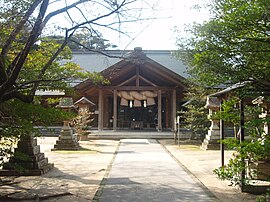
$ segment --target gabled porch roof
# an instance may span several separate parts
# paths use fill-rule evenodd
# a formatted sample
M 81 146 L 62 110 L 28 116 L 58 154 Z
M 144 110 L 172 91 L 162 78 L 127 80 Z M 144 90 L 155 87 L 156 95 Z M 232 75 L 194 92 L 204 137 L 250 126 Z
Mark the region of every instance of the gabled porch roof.
M 157 87 L 166 89 L 176 89 L 182 91 L 186 90 L 185 82 L 185 78 L 176 73 L 146 56 L 140 48 L 135 48 L 134 51 L 120 61 L 113 65 L 102 71 L 101 70 L 101 75 L 106 79 L 110 81 L 110 84 L 107 86 L 97 86 L 104 88 L 113 87 L 117 90 L 128 90 L 126 89 L 135 90 L 153 90 Z M 84 94 L 91 94 L 98 88 L 91 81 L 90 79 L 89 79 L 75 86 L 77 90 Z

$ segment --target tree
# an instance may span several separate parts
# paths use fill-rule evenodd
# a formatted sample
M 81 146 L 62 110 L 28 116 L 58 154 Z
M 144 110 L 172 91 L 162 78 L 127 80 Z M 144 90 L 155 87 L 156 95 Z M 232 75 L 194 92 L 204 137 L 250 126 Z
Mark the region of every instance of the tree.
M 247 85 L 235 94 L 242 99 L 246 96 L 250 98 L 253 93 L 269 96 L 270 84 L 270 80 L 269 76 L 270 70 L 270 65 L 269 61 L 270 53 L 270 8 L 269 1 L 265 0 L 211 0 L 208 6 L 212 14 L 212 19 L 201 24 L 194 24 L 187 27 L 188 37 L 180 37 L 176 40 L 179 46 L 178 57 L 182 60 L 190 67 L 189 72 L 192 76 L 192 80 L 202 86 L 206 86 L 231 85 L 237 83 L 243 83 Z M 269 160 L 269 136 L 261 129 L 264 123 L 269 123 L 269 119 L 258 119 L 258 109 L 253 107 L 246 107 L 245 128 L 252 138 L 252 141 L 225 140 L 225 143 L 232 148 L 236 149 L 235 155 L 227 165 L 215 170 L 215 173 L 222 179 L 227 179 L 232 181 L 236 184 L 242 185 L 247 182 L 242 178 L 241 173 L 247 168 L 244 159 L 249 160 L 249 165 L 259 160 Z M 231 101 L 223 104 L 224 111 L 218 114 L 222 120 L 237 122 L 240 116 L 234 108 L 235 101 Z
M 185 95 L 185 99 L 188 100 L 186 105 L 185 106 L 186 110 L 182 112 L 182 115 L 184 119 L 184 126 L 192 131 L 192 133 L 196 134 L 201 136 L 201 138 L 204 138 L 210 125 L 210 121 L 207 117 L 208 111 L 205 107 L 206 103 L 206 97 L 209 93 L 210 91 L 209 89 L 205 89 L 199 86 L 192 83 L 190 83 L 188 89 L 187 93 Z
M 120 29 L 123 23 L 135 22 L 137 20 L 147 20 L 141 14 L 142 8 L 137 8 L 135 4 L 137 0 L 103 0 L 99 1 L 91 0 L 73 0 L 68 1 L 60 0 L 51 1 L 47 0 L 1 0 L 0 5 L 0 115 L 0 166 L 4 157 L 9 155 L 12 147 L 15 143 L 15 140 L 23 135 L 35 134 L 38 132 L 32 127 L 36 124 L 46 125 L 56 120 L 58 121 L 72 117 L 72 115 L 50 108 L 45 109 L 40 106 L 35 98 L 35 91 L 44 89 L 48 90 L 69 90 L 71 85 L 74 80 L 90 78 L 97 84 L 103 83 L 104 79 L 99 74 L 87 72 L 76 64 L 68 62 L 71 57 L 71 51 L 67 45 L 72 42 L 76 42 L 80 45 L 87 46 L 88 49 L 105 49 L 108 45 L 102 37 L 101 33 L 108 30 L 112 30 L 122 34 L 127 34 Z M 88 37 L 80 34 L 82 30 L 86 30 L 95 41 L 96 46 L 90 46 L 82 40 Z M 56 18 L 60 19 L 60 25 L 50 24 L 51 21 Z M 50 36 L 63 34 L 61 41 L 56 37 Z M 63 23 L 66 18 L 69 23 Z
M 269 10 L 270 6 L 268 0 L 259 0 L 255 1 L 251 0 L 212 0 L 208 6 L 213 16 L 210 20 L 200 24 L 194 24 L 187 28 L 188 37 L 177 38 L 179 49 L 178 56 L 190 67 L 189 72 L 197 82 L 207 86 L 212 86 L 222 84 L 232 84 L 240 82 L 251 81 L 257 90 L 267 92 L 270 87 L 270 81 L 269 76 L 270 70 L 269 66 L 270 46 L 270 15 Z
M 85 29 L 92 33 L 94 37 L 99 37 L 102 29 L 114 30 L 124 34 L 119 27 L 123 22 L 133 22 L 136 20 L 143 20 L 140 16 L 139 12 L 133 12 L 132 6 L 137 0 L 124 0 L 118 1 L 112 0 L 96 1 L 90 0 L 62 1 L 36 0 L 27 0 L 23 1 L 15 0 L 10 1 L 4 0 L 0 12 L 1 23 L 2 32 L 1 30 L 0 79 L 0 103 L 16 98 L 25 102 L 32 102 L 37 89 L 60 89 L 67 86 L 67 80 L 79 79 L 79 77 L 86 78 L 92 75 L 88 73 L 84 74 L 85 72 L 76 65 L 71 63 L 61 64 L 57 61 L 70 58 L 71 53 L 66 47 L 72 36 L 81 29 Z M 46 36 L 46 31 L 50 28 L 49 23 L 51 19 L 65 14 L 71 25 L 63 25 L 66 27 L 60 28 L 65 32 L 65 37 L 62 44 L 57 43 Z M 58 9 L 51 11 L 54 8 Z M 57 31 L 54 27 L 54 32 Z

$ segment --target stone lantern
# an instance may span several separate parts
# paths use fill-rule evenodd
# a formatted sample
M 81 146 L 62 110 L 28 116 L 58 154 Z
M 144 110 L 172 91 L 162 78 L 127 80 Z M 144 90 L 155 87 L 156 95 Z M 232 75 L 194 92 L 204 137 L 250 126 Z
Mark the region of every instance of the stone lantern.
M 80 148 L 77 139 L 73 133 L 73 131 L 71 127 L 69 125 L 69 120 L 64 120 L 63 122 L 63 126 L 58 139 L 52 150 L 77 150 Z M 71 111 L 74 107 L 73 103 L 73 99 L 70 97 L 64 97 L 63 99 L 62 97 L 59 103 L 56 107 L 61 109 L 65 111 Z
M 95 106 L 95 104 L 91 101 L 85 97 L 80 98 L 78 101 L 77 100 L 74 104 L 74 106 L 78 107 L 78 114 L 79 114 L 83 112 L 89 112 L 90 110 L 90 106 Z
M 205 107 L 209 109 L 208 119 L 211 121 L 211 125 L 205 138 L 202 144 L 202 148 L 205 149 L 215 149 L 219 148 L 219 144 L 218 141 L 220 138 L 220 132 L 219 123 L 219 119 L 213 118 L 213 116 L 218 110 L 219 112 L 221 102 L 220 101 L 217 97 L 209 97 L 208 95 L 207 100 L 207 102 Z

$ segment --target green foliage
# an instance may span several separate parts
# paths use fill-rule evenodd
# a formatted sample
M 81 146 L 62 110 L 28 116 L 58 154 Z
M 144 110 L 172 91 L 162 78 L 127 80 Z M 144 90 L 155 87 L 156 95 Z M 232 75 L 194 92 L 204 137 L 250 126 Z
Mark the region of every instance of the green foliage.
M 222 85 L 226 84 L 229 85 L 248 81 L 248 89 L 244 87 L 241 93 L 241 99 L 245 95 L 249 95 L 254 92 L 261 93 L 269 93 L 270 85 L 270 63 L 269 59 L 270 55 L 270 5 L 268 0 L 212 0 L 207 6 L 212 14 L 212 19 L 201 24 L 193 24 L 186 28 L 187 33 L 185 37 L 178 37 L 177 42 L 179 49 L 177 56 L 189 67 L 188 71 L 191 75 L 194 82 L 207 87 Z M 263 132 L 262 127 L 265 122 L 270 122 L 266 119 L 258 119 L 258 108 L 246 107 L 245 112 L 245 128 L 248 133 L 253 136 L 253 141 L 235 142 L 225 142 L 226 145 L 234 147 L 236 151 L 235 155 L 226 166 L 215 170 L 215 173 L 222 179 L 227 179 L 232 181 L 236 184 L 246 183 L 241 181 L 240 175 L 244 168 L 243 160 L 246 159 L 252 163 L 260 159 L 267 159 L 270 153 L 269 146 L 269 140 Z M 237 101 L 230 100 L 223 105 L 223 111 L 217 114 L 218 117 L 233 123 L 237 126 L 239 122 L 239 115 L 236 108 L 233 107 Z M 252 87 L 252 92 L 249 88 Z
M 213 16 L 210 20 L 201 24 L 193 24 L 186 28 L 188 33 L 185 38 L 178 38 L 177 41 L 179 48 L 178 56 L 190 67 L 189 72 L 193 77 L 193 79 L 202 85 L 211 86 L 222 84 L 232 84 L 245 81 L 254 81 L 254 85 L 257 90 L 266 91 L 269 89 L 269 81 L 270 65 L 269 61 L 270 53 L 270 45 L 269 41 L 270 27 L 269 21 L 270 17 L 270 6 L 268 0 L 221 0 L 213 0 L 208 6 Z
M 258 161 L 265 160 L 269 160 L 270 146 L 270 138 L 265 134 L 263 130 L 263 126 L 266 121 L 269 123 L 269 120 L 259 118 L 258 116 L 261 112 L 261 107 L 252 105 L 253 106 L 245 106 L 245 127 L 244 125 L 246 135 L 253 138 L 250 140 L 246 140 L 241 143 L 236 135 L 236 139 L 231 138 L 221 141 L 226 145 L 228 149 L 233 149 L 236 151 L 231 159 L 230 159 L 228 164 L 224 166 L 214 170 L 214 172 L 220 179 L 225 180 L 229 180 L 236 185 L 244 183 L 248 183 L 248 179 L 242 180 L 241 175 L 242 171 L 247 170 L 252 170 L 251 176 L 257 172 L 255 168 L 251 169 L 254 163 Z M 218 113 L 217 112 L 218 117 L 223 119 L 224 121 L 232 123 L 239 127 L 240 118 L 239 113 L 238 106 L 239 100 L 233 97 L 233 98 L 224 102 L 222 106 L 223 111 Z M 244 163 L 248 161 L 248 164 Z
M 189 129 L 195 134 L 199 134 L 202 136 L 205 134 L 208 129 L 210 125 L 210 122 L 207 117 L 208 111 L 205 107 L 206 99 L 207 95 L 210 91 L 201 87 L 196 85 L 190 84 L 188 90 L 189 91 L 185 94 L 185 98 L 189 103 L 185 106 L 186 110 L 181 112 L 182 117 L 180 118 L 184 119 L 183 123 L 181 123 L 185 128 Z
M 268 189 L 266 193 L 266 194 L 256 197 L 256 202 L 269 202 L 270 198 L 270 189 Z
M 221 119 L 225 121 L 225 122 L 229 122 L 234 124 L 239 125 L 240 120 L 240 116 L 239 111 L 238 104 L 240 100 L 238 98 L 234 97 L 227 100 L 225 100 L 222 104 L 222 111 L 217 112 L 217 115 L 219 115 Z
M 242 171 L 249 169 L 250 171 L 252 166 L 256 161 L 269 160 L 270 146 L 270 139 L 266 136 L 262 136 L 261 138 L 248 141 L 248 140 L 241 142 L 239 140 L 230 138 L 222 141 L 229 149 L 235 149 L 235 154 L 234 152 L 233 158 L 230 159 L 228 164 L 220 168 L 214 169 L 214 173 L 222 180 L 227 180 L 231 181 L 235 185 L 241 185 L 244 183 L 248 183 L 248 179 L 242 179 L 241 176 Z M 257 171 L 253 169 L 253 173 L 249 173 L 252 175 Z M 244 162 L 250 162 L 247 164 Z
M 63 120 L 72 119 L 75 115 L 71 113 L 58 109 L 50 108 L 45 108 L 38 104 L 29 103 L 25 103 L 18 100 L 8 100 L 10 101 L 0 104 L 0 163 L 0 167 L 2 164 L 4 159 L 6 159 L 13 153 L 13 149 L 20 137 L 30 135 L 36 136 L 40 135 L 38 130 L 33 126 L 38 125 L 48 126 L 51 124 L 57 122 L 62 122 Z

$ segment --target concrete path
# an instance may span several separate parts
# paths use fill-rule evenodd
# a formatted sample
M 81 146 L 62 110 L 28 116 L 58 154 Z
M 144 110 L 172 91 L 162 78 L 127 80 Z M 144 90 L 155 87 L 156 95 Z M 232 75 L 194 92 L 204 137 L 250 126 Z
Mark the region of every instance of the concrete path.
M 207 189 L 202 186 L 198 180 L 184 170 L 157 141 L 144 139 L 126 139 L 121 141 L 121 145 L 113 163 L 109 174 L 104 186 L 101 191 L 100 202 L 116 202 L 120 201 L 133 202 L 137 201 L 147 202 L 158 201 L 162 202 L 187 201 L 218 201 Z

